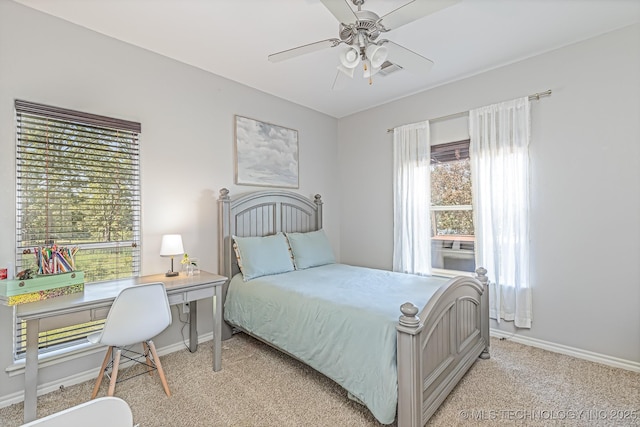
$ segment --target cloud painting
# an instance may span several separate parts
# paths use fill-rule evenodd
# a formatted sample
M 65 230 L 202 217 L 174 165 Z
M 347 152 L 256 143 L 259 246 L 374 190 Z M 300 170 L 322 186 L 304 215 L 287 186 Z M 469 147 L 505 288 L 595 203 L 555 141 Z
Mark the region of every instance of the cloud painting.
M 283 127 L 235 115 L 236 125 L 236 183 L 244 185 L 269 186 L 292 188 L 298 188 L 298 131 Z

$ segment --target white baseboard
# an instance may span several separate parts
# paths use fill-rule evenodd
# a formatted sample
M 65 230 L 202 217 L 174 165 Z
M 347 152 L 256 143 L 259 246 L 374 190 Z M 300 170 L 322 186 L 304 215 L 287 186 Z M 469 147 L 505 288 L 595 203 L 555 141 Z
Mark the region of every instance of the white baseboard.
M 582 359 L 602 364 L 635 372 L 640 372 L 640 363 L 593 352 L 546 341 L 506 332 L 496 329 L 490 328 L 490 334 L 492 337 L 508 339 L 515 342 L 526 345 L 539 348 L 553 352 L 563 354 Z
M 58 390 L 62 387 L 67 387 L 87 381 L 95 379 L 101 367 L 98 367 L 57 380 L 48 383 L 40 384 L 37 389 L 37 395 L 40 396 Z M 0 408 L 24 401 L 24 391 L 19 392 L 13 393 L 0 397 Z M 185 343 L 179 342 L 157 349 L 158 355 L 161 356 L 185 349 Z M 198 336 L 198 343 L 202 343 L 213 339 L 213 332 Z M 86 396 L 88 401 L 90 396 Z M 23 374 L 24 368 L 21 369 Z

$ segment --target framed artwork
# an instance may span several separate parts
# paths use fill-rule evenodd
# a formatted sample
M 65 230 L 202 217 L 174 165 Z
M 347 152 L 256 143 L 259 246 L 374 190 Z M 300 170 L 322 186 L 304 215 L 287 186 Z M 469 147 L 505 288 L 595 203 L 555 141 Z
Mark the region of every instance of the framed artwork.
M 266 186 L 274 187 L 299 188 L 298 175 L 298 132 L 292 129 L 236 115 L 235 120 L 235 152 L 236 158 L 235 183 L 241 185 Z

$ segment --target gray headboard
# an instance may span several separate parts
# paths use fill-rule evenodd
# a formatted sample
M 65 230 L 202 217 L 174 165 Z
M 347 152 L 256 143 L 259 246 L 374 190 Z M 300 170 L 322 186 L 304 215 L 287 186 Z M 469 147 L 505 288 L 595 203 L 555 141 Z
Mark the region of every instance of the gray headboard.
M 317 195 L 311 200 L 291 191 L 277 190 L 260 191 L 242 194 L 231 197 L 228 190 L 224 188 L 220 190 L 219 205 L 219 273 L 230 278 L 239 272 L 233 248 L 232 235 L 241 237 L 270 235 L 280 232 L 303 232 L 314 231 L 322 228 L 322 203 L 321 196 Z
M 230 196 L 228 189 L 224 188 L 220 190 L 218 202 L 219 211 L 218 220 L 219 224 L 218 233 L 219 274 L 230 278 L 239 272 L 235 255 L 233 249 L 233 235 L 241 237 L 270 235 L 279 232 L 303 232 L 314 231 L 322 228 L 322 201 L 320 195 L 315 195 L 313 200 L 290 191 L 280 190 L 271 190 L 259 191 Z M 223 291 L 223 299 L 226 295 L 226 285 Z

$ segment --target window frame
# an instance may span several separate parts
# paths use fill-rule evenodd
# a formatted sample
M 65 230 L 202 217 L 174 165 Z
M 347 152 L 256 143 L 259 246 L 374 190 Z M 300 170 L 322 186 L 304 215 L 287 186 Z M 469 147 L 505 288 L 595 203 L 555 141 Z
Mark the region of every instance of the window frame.
M 460 150 L 463 158 L 470 158 L 469 148 L 470 146 L 470 139 L 436 144 L 431 146 L 431 155 L 430 168 L 434 163 L 452 161 L 453 154 L 456 150 Z M 434 233 L 436 230 L 435 221 L 436 223 L 435 215 L 437 212 L 450 211 L 471 211 L 473 215 L 473 205 L 469 204 L 463 205 L 436 205 L 432 204 L 433 196 L 433 186 L 431 190 L 430 211 L 430 218 L 431 238 L 429 243 L 433 252 Z M 440 276 L 451 277 L 463 275 L 473 276 L 475 272 L 471 272 L 462 270 L 457 270 L 434 267 L 432 253 L 431 268 L 433 273 Z M 475 265 L 475 225 L 474 227 L 473 256 Z M 454 236 L 463 236 L 461 235 L 451 235 Z

